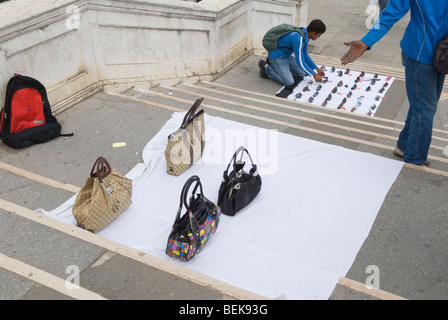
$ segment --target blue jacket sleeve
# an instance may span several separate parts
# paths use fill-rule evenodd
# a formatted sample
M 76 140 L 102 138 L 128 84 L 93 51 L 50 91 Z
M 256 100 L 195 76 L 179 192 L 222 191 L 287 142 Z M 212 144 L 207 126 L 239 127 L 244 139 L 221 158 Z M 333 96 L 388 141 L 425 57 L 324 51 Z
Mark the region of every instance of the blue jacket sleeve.
M 313 74 L 316 68 L 318 68 L 317 66 L 308 54 L 307 50 L 304 54 L 305 62 L 313 71 Z
M 370 49 L 373 45 L 383 38 L 393 26 L 394 24 L 405 16 L 410 9 L 410 0 L 390 0 L 389 4 L 376 21 L 369 32 L 361 39 Z
M 296 61 L 299 67 L 303 69 L 309 76 L 311 76 L 315 73 L 314 70 L 316 68 L 314 63 L 311 59 L 306 52 L 305 47 L 305 43 L 303 37 L 298 33 L 295 33 L 291 34 L 293 46 L 293 50 L 296 58 Z

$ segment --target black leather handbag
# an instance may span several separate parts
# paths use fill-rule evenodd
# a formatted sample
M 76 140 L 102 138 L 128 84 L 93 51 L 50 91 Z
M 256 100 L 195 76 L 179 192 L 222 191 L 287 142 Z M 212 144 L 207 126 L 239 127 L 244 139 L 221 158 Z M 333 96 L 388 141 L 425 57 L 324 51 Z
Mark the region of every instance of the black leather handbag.
M 211 201 L 206 198 L 203 193 L 202 185 L 198 176 L 192 176 L 186 182 L 181 192 L 179 208 L 170 234 L 167 242 L 166 253 L 170 256 L 179 258 L 184 261 L 188 261 L 198 254 L 199 252 L 215 233 L 219 224 L 221 212 L 219 207 Z M 190 188 L 195 183 L 191 196 L 187 200 L 187 195 Z M 180 216 L 184 205 L 186 209 L 185 215 Z
M 248 151 L 244 147 L 240 147 L 235 153 L 223 174 L 223 180 L 220 187 L 218 197 L 218 205 L 221 209 L 222 213 L 226 215 L 233 216 L 239 211 L 251 203 L 261 190 L 262 180 L 258 172 L 256 163 L 255 165 Z M 244 171 L 245 162 L 242 161 L 245 152 L 250 159 L 251 165 L 249 172 Z M 233 169 L 229 174 L 228 172 L 231 164 L 233 164 Z M 241 153 L 241 158 L 237 160 L 238 153 Z
M 434 64 L 437 70 L 442 73 L 444 74 L 448 74 L 448 34 L 446 34 L 439 43 L 436 49 L 434 56 Z

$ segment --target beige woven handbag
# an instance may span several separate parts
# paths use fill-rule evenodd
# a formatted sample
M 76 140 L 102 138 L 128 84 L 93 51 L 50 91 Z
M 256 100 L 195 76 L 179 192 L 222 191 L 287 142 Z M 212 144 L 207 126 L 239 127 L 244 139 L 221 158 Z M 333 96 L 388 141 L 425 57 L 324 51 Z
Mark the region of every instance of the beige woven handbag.
M 165 155 L 167 167 L 167 173 L 176 176 L 178 176 L 184 172 L 195 162 L 201 157 L 205 146 L 205 129 L 204 110 L 197 111 L 204 98 L 199 98 L 193 105 L 186 114 L 180 127 L 180 128 L 170 135 L 169 134 Z
M 116 169 L 112 168 L 105 158 L 99 157 L 94 164 L 91 171 L 90 176 L 86 181 L 77 196 L 72 211 L 78 226 L 91 232 L 96 233 L 102 229 L 115 219 L 128 208 L 131 203 L 132 195 L 132 180 L 123 176 Z

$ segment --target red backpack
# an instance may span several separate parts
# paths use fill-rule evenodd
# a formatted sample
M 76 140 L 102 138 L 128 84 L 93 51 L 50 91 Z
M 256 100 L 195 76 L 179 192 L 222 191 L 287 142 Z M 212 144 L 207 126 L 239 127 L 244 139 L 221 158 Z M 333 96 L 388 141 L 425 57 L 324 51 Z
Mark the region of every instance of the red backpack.
M 8 81 L 6 93 L 5 105 L 1 112 L 0 127 L 0 139 L 9 146 L 15 148 L 21 148 L 36 144 L 43 143 L 60 136 L 71 136 L 74 134 L 61 134 L 61 126 L 57 120 L 52 114 L 51 107 L 47 97 L 47 93 L 45 88 L 37 79 L 16 74 Z

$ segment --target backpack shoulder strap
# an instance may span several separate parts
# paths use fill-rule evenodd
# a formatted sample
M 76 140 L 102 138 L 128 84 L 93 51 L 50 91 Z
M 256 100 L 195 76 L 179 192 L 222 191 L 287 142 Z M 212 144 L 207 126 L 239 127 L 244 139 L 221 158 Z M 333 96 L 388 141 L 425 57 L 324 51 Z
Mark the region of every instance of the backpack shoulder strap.
M 303 29 L 304 28 L 298 27 L 297 27 L 292 31 L 294 32 L 298 32 L 302 37 L 303 38 L 305 39 L 305 33 Z
M 294 27 L 294 29 L 289 33 L 295 32 L 299 33 L 304 40 L 305 38 L 305 34 L 303 30 L 303 28 L 299 27 Z M 281 48 L 282 49 L 288 48 L 289 47 L 278 46 L 277 49 Z
M 10 118 L 11 108 L 12 98 L 14 94 L 15 90 L 15 86 L 17 79 L 19 75 L 18 74 L 14 74 L 14 76 L 10 78 L 10 79 L 7 84 L 5 99 L 5 103 L 1 114 L 2 119 L 1 120 L 0 134 L 3 135 L 7 133 L 10 127 Z

